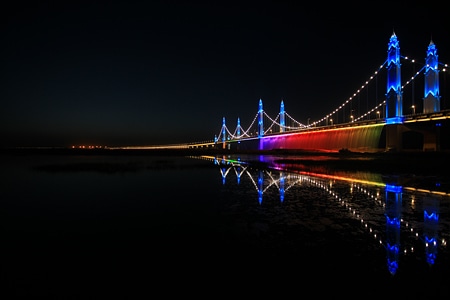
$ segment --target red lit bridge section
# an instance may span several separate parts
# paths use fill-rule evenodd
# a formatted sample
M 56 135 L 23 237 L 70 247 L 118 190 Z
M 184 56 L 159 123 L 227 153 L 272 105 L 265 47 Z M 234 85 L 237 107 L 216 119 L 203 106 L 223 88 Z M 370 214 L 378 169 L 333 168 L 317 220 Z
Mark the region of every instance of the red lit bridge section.
M 445 110 L 437 113 L 406 115 L 402 124 L 386 124 L 385 119 L 380 119 L 369 121 L 354 122 L 343 124 L 315 127 L 282 133 L 268 134 L 262 137 L 252 137 L 240 139 L 233 139 L 217 143 L 215 147 L 224 149 L 239 150 L 299 150 L 333 152 L 337 152 L 343 149 L 356 152 L 381 152 L 394 150 L 399 151 L 407 150 L 428 151 L 450 150 L 450 110 Z
M 259 149 L 265 150 L 278 149 L 297 149 L 308 150 L 331 151 L 336 151 L 341 149 L 345 149 L 362 152 L 371 152 L 378 151 L 384 147 L 380 143 L 385 124 L 372 124 L 370 125 L 365 125 L 334 128 L 323 128 L 319 130 L 310 130 L 302 132 L 292 133 L 288 133 L 281 135 L 261 137 L 260 142 Z

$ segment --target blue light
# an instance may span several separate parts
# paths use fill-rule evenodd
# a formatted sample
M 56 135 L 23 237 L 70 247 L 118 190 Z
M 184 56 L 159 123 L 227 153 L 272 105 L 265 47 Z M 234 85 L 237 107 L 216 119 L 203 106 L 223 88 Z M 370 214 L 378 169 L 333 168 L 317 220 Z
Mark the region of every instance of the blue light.
M 385 188 L 387 192 L 401 193 L 403 189 L 402 190 L 402 186 L 399 186 L 386 184 Z
M 397 272 L 399 265 L 398 267 L 398 262 L 396 261 L 390 261 L 388 258 L 388 269 L 391 274 L 395 274 Z
M 398 263 L 398 259 L 399 249 L 398 245 L 395 245 L 395 243 L 392 247 L 388 242 L 387 245 L 387 249 L 388 253 L 387 264 L 388 269 L 391 274 L 395 274 L 397 271 L 399 267 Z
M 431 264 L 429 265 L 434 265 L 436 258 L 436 254 L 434 253 L 429 253 L 426 255 L 426 259 L 427 263 Z
M 425 209 L 424 211 L 424 219 L 427 220 L 438 221 L 439 217 L 439 215 L 433 212 L 432 213 L 428 213 Z
M 285 177 L 280 174 L 281 175 L 280 180 L 280 185 L 279 189 L 280 195 L 280 201 L 282 202 L 284 201 L 285 193 L 285 187 L 284 189 L 285 183 Z
M 396 245 L 391 246 L 388 242 L 387 247 L 387 249 L 391 252 L 396 253 L 394 254 L 398 254 L 399 250 L 399 247 Z
M 261 169 L 258 174 L 258 198 L 259 204 L 261 204 L 263 199 L 263 191 L 264 177 L 263 172 Z
M 240 132 L 240 127 L 241 129 L 240 122 L 240 118 L 238 118 L 237 121 L 237 138 L 240 138 L 241 133 Z
M 225 121 L 225 117 L 223 117 L 222 132 L 222 142 L 225 142 L 226 140 L 226 128 Z
M 388 44 L 387 73 L 386 107 L 386 118 L 393 118 L 390 124 L 397 123 L 401 123 L 404 121 L 395 117 L 402 116 L 402 98 L 400 58 L 400 52 L 399 43 L 395 33 L 393 33 Z M 391 108 L 395 106 L 395 110 Z M 391 115 L 395 112 L 395 115 Z
M 397 117 L 390 118 L 386 118 L 386 124 L 402 124 L 404 121 L 404 117 L 397 116 Z
M 386 215 L 387 225 L 393 225 L 397 227 L 400 227 L 400 223 L 399 219 L 394 217 L 395 218 L 389 218 L 391 217 L 387 216 Z
M 259 100 L 258 118 L 258 137 L 263 137 L 264 135 L 263 117 L 263 108 L 262 99 Z
M 428 238 L 426 235 L 425 237 L 425 241 L 428 243 L 433 245 L 437 243 L 437 240 L 434 238 Z
M 435 97 L 439 99 L 439 93 L 438 60 L 437 50 L 435 44 L 431 41 L 428 47 L 427 52 L 426 62 L 425 81 L 425 85 L 424 94 L 425 98 L 430 94 Z

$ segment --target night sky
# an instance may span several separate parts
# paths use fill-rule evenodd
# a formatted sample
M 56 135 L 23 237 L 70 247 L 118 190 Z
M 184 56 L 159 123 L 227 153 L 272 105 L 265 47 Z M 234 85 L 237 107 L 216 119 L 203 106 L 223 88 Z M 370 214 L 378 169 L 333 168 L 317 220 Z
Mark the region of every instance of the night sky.
M 223 116 L 229 128 L 235 128 L 238 116 L 245 129 L 257 114 L 259 98 L 263 100 L 264 110 L 274 118 L 279 111 L 280 101 L 284 101 L 286 112 L 300 122 L 322 118 L 346 100 L 363 84 L 386 59 L 388 40 L 394 31 L 399 40 L 401 54 L 424 62 L 430 39 L 436 44 L 440 61 L 450 63 L 450 27 L 443 7 L 427 7 L 431 2 L 424 3 L 368 1 L 359 7 L 341 2 L 329 5 L 324 2 L 278 1 L 271 2 L 215 1 L 200 2 L 182 1 L 54 1 L 14 1 L 1 9 L 1 33 L 0 146 L 36 146 L 55 147 L 85 144 L 90 145 L 124 146 L 166 144 L 212 140 L 220 131 Z

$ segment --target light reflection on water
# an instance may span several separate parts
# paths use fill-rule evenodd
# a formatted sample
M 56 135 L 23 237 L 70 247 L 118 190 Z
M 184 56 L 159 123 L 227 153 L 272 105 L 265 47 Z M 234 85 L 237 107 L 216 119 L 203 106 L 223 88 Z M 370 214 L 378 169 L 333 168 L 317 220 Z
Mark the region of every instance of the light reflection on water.
M 435 183 L 436 178 L 396 177 L 368 172 L 323 172 L 323 168 L 305 169 L 278 163 L 277 157 L 266 156 L 216 157 L 151 157 L 141 156 L 81 157 L 81 156 L 2 157 L 3 167 L 0 171 L 2 181 L 1 198 L 2 224 L 1 231 L 8 260 L 2 262 L 2 275 L 12 288 L 28 296 L 45 294 L 52 290 L 56 295 L 71 293 L 81 296 L 93 287 L 99 293 L 113 283 L 126 289 L 131 285 L 137 290 L 150 287 L 156 288 L 160 282 L 208 281 L 215 277 L 214 285 L 234 284 L 257 277 L 271 280 L 271 286 L 278 280 L 308 283 L 319 282 L 344 282 L 351 285 L 361 278 L 365 278 L 384 293 L 395 286 L 401 287 L 403 294 L 430 296 L 448 293 L 450 258 L 447 242 L 450 237 L 450 199 L 447 191 Z M 421 291 L 406 288 L 419 284 Z M 226 272 L 232 272 L 233 276 L 222 278 Z M 153 273 L 151 281 L 146 277 Z
M 313 222 L 314 226 L 323 223 L 323 219 L 327 218 L 327 226 L 338 228 L 344 224 L 332 224 L 343 221 L 353 226 L 352 232 L 362 232 L 373 239 L 373 244 L 385 250 L 385 260 L 382 269 L 394 277 L 404 268 L 405 272 L 400 272 L 400 279 L 407 272 L 413 272 L 419 277 L 428 275 L 420 274 L 426 267 L 439 269 L 448 268 L 449 252 L 447 245 L 450 235 L 450 198 L 447 191 L 442 190 L 441 179 L 419 178 L 414 181 L 409 180 L 405 181 L 408 185 L 402 186 L 402 178 L 385 176 L 368 172 L 340 172 L 324 174 L 308 170 L 292 169 L 292 166 L 277 163 L 277 157 L 262 156 L 257 159 L 225 156 L 211 157 L 203 157 L 203 159 L 210 160 L 219 167 L 222 184 L 236 190 L 251 190 L 254 201 L 260 206 L 270 206 L 275 210 L 274 202 L 287 208 L 287 203 L 299 201 L 303 202 L 318 201 L 327 203 L 328 211 L 323 210 L 324 214 L 316 214 L 313 220 L 305 213 L 304 209 L 318 209 L 313 205 L 309 207 L 296 207 L 303 210 L 302 218 L 307 215 L 307 222 Z M 448 271 L 435 275 L 440 279 L 425 288 L 432 292 L 443 278 L 448 278 Z M 348 222 L 346 218 L 337 217 L 344 212 L 358 223 Z M 319 239 L 323 229 L 315 228 Z M 293 220 L 287 217 L 284 221 L 289 222 Z M 435 268 L 435 263 L 443 265 Z M 355 234 L 354 239 L 360 238 Z M 359 255 L 357 250 L 354 255 Z

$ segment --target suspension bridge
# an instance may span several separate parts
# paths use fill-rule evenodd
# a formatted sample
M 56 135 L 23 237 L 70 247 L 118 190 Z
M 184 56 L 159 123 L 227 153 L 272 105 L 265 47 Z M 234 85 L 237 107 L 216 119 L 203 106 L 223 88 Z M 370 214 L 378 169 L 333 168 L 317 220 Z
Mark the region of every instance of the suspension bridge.
M 187 145 L 190 148 L 212 147 L 225 149 L 272 150 L 276 149 L 295 150 L 313 150 L 336 151 L 343 149 L 362 152 L 397 151 L 405 150 L 436 151 L 450 149 L 449 128 L 450 109 L 445 109 L 440 91 L 441 76 L 444 78 L 444 88 L 448 64 L 438 61 L 437 46 L 431 40 L 426 51 L 425 63 L 421 63 L 406 56 L 400 55 L 399 41 L 393 32 L 388 43 L 387 58 L 356 92 L 337 107 L 319 119 L 303 123 L 297 120 L 285 110 L 285 102 L 281 101 L 278 116 L 272 117 L 264 111 L 262 99 L 259 100 L 258 110 L 249 126 L 244 129 L 238 117 L 236 127 L 230 130 L 223 116 L 220 132 L 215 136 L 214 141 Z M 369 108 L 369 101 L 362 103 L 362 93 L 368 90 L 369 85 L 381 78 L 385 78 L 387 85 L 382 97 L 376 98 L 373 106 Z M 414 99 L 414 85 L 420 77 L 424 96 L 421 101 L 416 103 Z M 402 84 L 402 64 L 409 63 L 412 74 Z M 418 64 L 420 69 L 415 71 Z
M 437 47 L 431 39 L 427 49 L 424 63 L 400 54 L 399 40 L 393 31 L 388 43 L 387 58 L 359 88 L 339 105 L 320 119 L 303 122 L 297 120 L 285 110 L 285 102 L 281 100 L 279 113 L 273 118 L 263 109 L 263 101 L 259 98 L 258 109 L 253 119 L 247 127 L 243 127 L 239 117 L 233 130 L 227 125 L 225 116 L 222 120 L 222 126 L 212 140 L 179 144 L 138 147 L 119 147 L 130 149 L 208 149 L 241 150 L 300 150 L 337 152 L 343 150 L 358 152 L 378 152 L 412 150 L 419 151 L 435 151 L 450 150 L 450 109 L 445 106 L 445 99 L 448 88 L 446 78 L 449 64 L 438 61 Z M 420 86 L 423 97 L 420 101 L 415 101 L 415 90 Z M 378 83 L 382 79 L 386 84 L 386 89 L 378 93 Z M 369 85 L 371 91 L 375 91 L 375 95 L 369 94 Z

